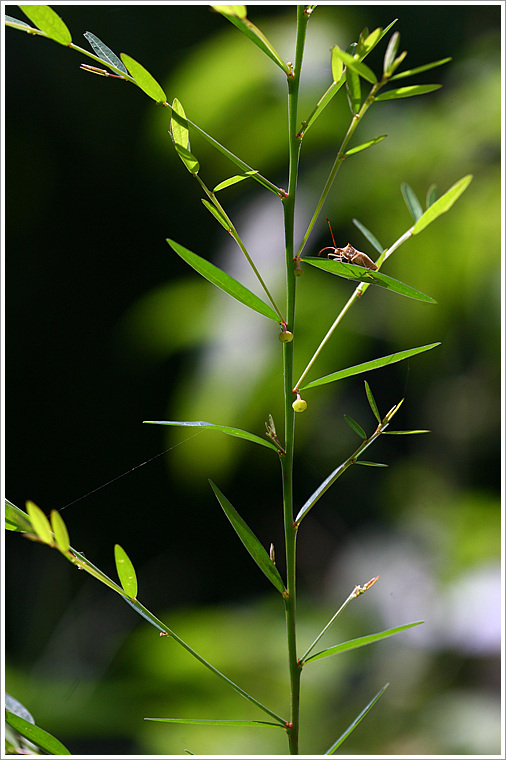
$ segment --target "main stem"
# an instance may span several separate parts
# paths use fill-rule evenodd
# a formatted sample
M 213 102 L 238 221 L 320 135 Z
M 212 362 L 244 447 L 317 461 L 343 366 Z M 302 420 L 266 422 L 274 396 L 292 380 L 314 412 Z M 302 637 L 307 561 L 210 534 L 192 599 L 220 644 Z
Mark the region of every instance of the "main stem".
M 290 754 L 299 754 L 300 677 L 302 672 L 297 658 L 296 635 L 296 544 L 297 528 L 294 524 L 293 509 L 293 466 L 295 415 L 292 405 L 293 398 L 293 363 L 294 341 L 283 344 L 284 395 L 285 413 L 285 455 L 281 457 L 283 489 L 283 505 L 286 555 L 286 588 L 285 607 L 290 680 L 290 719 L 287 731 Z M 295 202 L 300 142 L 297 138 L 297 112 L 300 76 L 305 37 L 309 15 L 305 13 L 304 6 L 297 6 L 297 34 L 295 60 L 293 68 L 293 75 L 288 77 L 289 174 L 288 195 L 284 202 L 285 241 L 286 257 L 286 317 L 288 330 L 294 333 L 295 296 L 294 229 Z

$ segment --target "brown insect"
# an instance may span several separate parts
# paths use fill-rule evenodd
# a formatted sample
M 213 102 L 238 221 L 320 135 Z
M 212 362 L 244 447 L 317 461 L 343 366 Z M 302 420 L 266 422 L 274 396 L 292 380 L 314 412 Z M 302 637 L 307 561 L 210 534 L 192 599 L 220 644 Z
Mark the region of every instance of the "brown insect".
M 333 246 L 329 246 L 324 248 L 319 251 L 318 255 L 324 251 L 328 250 L 333 251 L 326 256 L 341 262 L 345 262 L 364 267 L 373 270 L 377 270 L 378 268 L 374 262 L 364 253 L 356 250 L 349 242 L 345 248 L 337 248 L 330 223 L 331 222 L 327 218 L 333 242 Z

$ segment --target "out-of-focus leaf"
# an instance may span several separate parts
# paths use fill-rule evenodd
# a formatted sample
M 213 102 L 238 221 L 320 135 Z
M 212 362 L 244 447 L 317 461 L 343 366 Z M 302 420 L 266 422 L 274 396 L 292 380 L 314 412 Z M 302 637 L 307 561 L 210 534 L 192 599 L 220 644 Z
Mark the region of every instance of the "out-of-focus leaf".
M 451 56 L 446 58 L 411 69 L 400 72 L 394 75 L 390 79 L 390 81 L 414 75 L 447 63 L 452 60 Z
M 401 192 L 408 208 L 415 222 L 422 216 L 423 210 L 421 205 L 416 195 L 412 189 L 408 184 L 403 182 L 401 185 Z
M 333 82 L 336 83 L 340 80 L 343 72 L 343 62 L 337 53 L 336 46 L 331 49 L 331 67 Z
M 345 72 L 347 98 L 351 113 L 354 115 L 360 110 L 361 102 L 361 90 L 360 79 L 357 73 L 347 66 Z
M 361 438 L 365 440 L 367 437 L 367 435 L 361 426 L 347 414 L 344 415 L 345 420 L 351 429 Z
M 32 527 L 37 536 L 45 543 L 49 544 L 53 544 L 53 537 L 49 521 L 44 513 L 37 505 L 30 501 L 26 502 L 27 511 L 31 521 Z
M 149 72 L 139 63 L 128 55 L 121 53 L 120 57 L 130 74 L 135 80 L 136 84 L 150 97 L 158 103 L 164 103 L 167 99 L 164 90 Z
M 7 499 L 5 499 L 5 529 L 20 532 L 33 532 L 32 526 L 25 512 L 21 510 Z
M 5 722 L 20 734 L 45 752 L 50 755 L 71 755 L 70 751 L 58 740 L 49 733 L 7 709 L 5 711 Z
M 441 344 L 437 342 L 419 347 L 399 352 L 360 364 L 328 375 L 313 381 L 301 387 L 300 390 L 305 390 L 332 382 L 364 372 L 376 369 L 401 361 L 415 355 L 427 351 Z
M 431 205 L 422 215 L 413 227 L 412 232 L 413 235 L 417 234 L 442 214 L 447 212 L 459 197 L 466 189 L 472 180 L 473 175 L 466 175 L 452 186 L 448 191 Z
M 225 180 L 220 183 L 214 187 L 213 192 L 215 193 L 230 186 L 246 179 L 258 173 L 258 170 L 253 170 L 241 175 L 236 175 Z
M 346 151 L 345 153 L 346 157 L 364 150 L 381 141 L 387 137 L 387 135 L 382 135 L 372 139 L 358 146 L 352 148 Z
M 60 513 L 56 510 L 51 510 L 50 516 L 52 529 L 59 549 L 64 552 L 68 551 L 70 547 L 68 532 L 64 521 Z
M 426 208 L 429 208 L 437 199 L 437 195 L 438 193 L 436 184 L 432 184 L 428 189 L 426 197 Z
M 283 594 L 285 591 L 285 587 L 278 571 L 268 554 L 260 542 L 232 505 L 215 484 L 210 480 L 210 484 L 223 510 L 246 549 L 258 566 L 279 592 Z
M 355 225 L 362 233 L 375 249 L 381 254 L 385 250 L 375 236 L 360 222 L 355 218 L 352 220 Z
M 387 682 L 384 686 L 368 704 L 359 714 L 339 738 L 325 753 L 325 755 L 330 755 L 335 753 L 335 752 L 344 741 L 352 732 L 381 696 L 389 685 Z
M 226 273 L 206 260 L 182 246 L 174 241 L 167 239 L 167 241 L 174 251 L 193 268 L 200 274 L 216 286 L 243 304 L 263 315 L 279 323 L 279 318 L 272 308 L 266 304 L 257 296 L 244 286 Z
M 233 24 L 256 45 L 287 74 L 289 73 L 289 66 L 283 61 L 269 41 L 261 31 L 252 23 L 246 18 L 246 6 L 233 6 L 211 5 L 213 9 L 220 13 Z
M 129 73 L 126 68 L 118 56 L 96 36 L 90 32 L 85 32 L 83 36 L 85 37 L 96 54 L 99 57 L 107 64 L 127 74 Z
M 277 447 L 271 442 L 265 439 L 243 430 L 202 421 L 144 421 L 144 424 L 153 424 L 190 427 L 208 428 L 220 431 L 230 436 L 237 437 L 271 448 L 278 453 Z
M 11 23 L 14 24 L 19 25 L 26 28 L 27 29 L 34 29 L 30 25 L 23 21 L 9 15 L 5 14 L 4 17 L 4 21 L 9 24 Z
M 425 621 L 417 621 L 417 622 L 389 629 L 378 633 L 365 636 L 344 642 L 340 644 L 326 649 L 316 654 L 309 657 L 304 664 L 323 658 L 371 644 L 402 632 L 423 623 Z
M 72 42 L 72 38 L 69 30 L 63 21 L 49 6 L 41 5 L 20 5 L 19 7 L 34 24 L 50 38 L 59 43 L 66 46 Z
M 400 40 L 400 36 L 399 32 L 395 32 L 390 39 L 385 52 L 383 69 L 384 73 L 389 72 L 396 55 L 398 48 Z
M 114 548 L 115 562 L 118 575 L 122 588 L 130 598 L 135 599 L 137 596 L 138 585 L 135 570 L 131 561 L 123 548 L 117 543 Z
M 329 259 L 321 259 L 317 257 L 301 257 L 302 261 L 324 270 L 332 274 L 343 277 L 347 279 L 375 284 L 404 296 L 429 303 L 438 303 L 435 299 L 420 292 L 390 277 L 379 272 L 347 263 Z
M 384 101 L 422 95 L 438 89 L 443 85 L 436 84 L 438 85 L 415 85 L 407 86 L 387 91 L 375 96 L 375 101 Z

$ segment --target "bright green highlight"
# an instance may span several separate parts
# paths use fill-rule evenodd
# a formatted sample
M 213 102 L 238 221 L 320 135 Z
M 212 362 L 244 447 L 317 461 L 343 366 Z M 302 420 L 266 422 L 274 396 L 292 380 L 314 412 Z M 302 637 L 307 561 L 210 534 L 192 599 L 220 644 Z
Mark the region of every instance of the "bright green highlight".
M 43 32 L 50 38 L 59 43 L 66 46 L 72 42 L 72 38 L 69 30 L 66 25 L 62 20 L 49 6 L 41 5 L 20 5 L 19 7 L 32 22 Z
M 126 594 L 133 599 L 137 598 L 138 585 L 135 570 L 131 561 L 123 548 L 119 544 L 115 544 L 114 551 L 116 568 L 121 585 Z
M 120 57 L 122 61 L 140 89 L 142 90 L 150 97 L 158 103 L 164 103 L 167 99 L 165 93 L 161 87 L 151 74 L 138 62 L 126 54 L 122 53 Z
M 411 234 L 415 235 L 420 232 L 438 217 L 450 209 L 461 194 L 466 190 L 473 178 L 473 175 L 467 175 L 452 186 L 446 193 L 437 200 L 433 202 L 431 206 L 423 213 L 414 226 Z
M 144 421 L 145 424 L 152 424 L 207 428 L 220 431 L 228 435 L 248 440 L 266 447 L 271 448 L 277 453 L 278 449 L 273 443 L 268 440 L 243 430 L 235 428 L 202 421 Z

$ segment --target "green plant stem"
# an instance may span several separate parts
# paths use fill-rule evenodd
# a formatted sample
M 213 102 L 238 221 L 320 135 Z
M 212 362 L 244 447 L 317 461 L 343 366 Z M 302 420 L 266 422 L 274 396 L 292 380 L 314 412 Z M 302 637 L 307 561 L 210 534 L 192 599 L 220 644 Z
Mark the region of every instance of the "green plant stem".
M 290 679 L 290 718 L 287 731 L 290 754 L 299 754 L 300 677 L 302 672 L 297 658 L 296 635 L 296 542 L 297 532 L 293 517 L 293 455 L 294 449 L 295 415 L 292 405 L 293 397 L 292 389 L 293 371 L 294 341 L 283 344 L 284 394 L 285 416 L 285 455 L 281 457 L 283 489 L 283 503 L 286 561 L 286 584 L 285 609 Z M 296 285 L 294 258 L 294 221 L 298 166 L 300 149 L 300 140 L 297 136 L 297 122 L 300 76 L 305 39 L 309 15 L 305 13 L 305 6 L 297 6 L 297 29 L 295 59 L 292 75 L 288 77 L 288 116 L 289 172 L 288 197 L 283 201 L 284 209 L 286 263 L 286 314 L 288 330 L 293 331 L 294 326 Z

